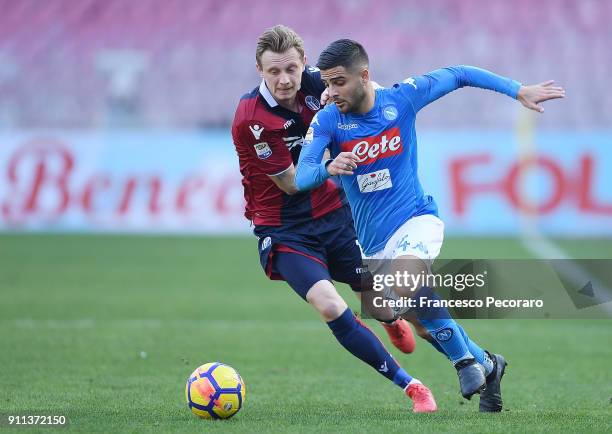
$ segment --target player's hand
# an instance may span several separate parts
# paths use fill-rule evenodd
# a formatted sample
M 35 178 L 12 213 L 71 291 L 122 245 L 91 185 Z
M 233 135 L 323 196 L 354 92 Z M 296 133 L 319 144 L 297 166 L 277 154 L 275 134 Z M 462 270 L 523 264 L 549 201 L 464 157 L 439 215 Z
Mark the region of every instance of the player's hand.
M 329 95 L 328 88 L 326 88 L 323 92 L 320 97 L 320 102 L 321 106 L 322 106 L 326 105 L 329 100 Z
M 353 171 L 357 166 L 358 157 L 351 152 L 341 152 L 332 162 L 328 164 L 326 168 L 328 172 L 331 176 L 342 175 L 353 175 Z
M 562 87 L 554 86 L 554 80 L 550 80 L 535 85 L 521 86 L 518 93 L 517 98 L 525 107 L 540 113 L 544 112 L 544 108 L 538 104 L 542 102 L 553 99 L 561 98 L 565 98 L 565 91 Z

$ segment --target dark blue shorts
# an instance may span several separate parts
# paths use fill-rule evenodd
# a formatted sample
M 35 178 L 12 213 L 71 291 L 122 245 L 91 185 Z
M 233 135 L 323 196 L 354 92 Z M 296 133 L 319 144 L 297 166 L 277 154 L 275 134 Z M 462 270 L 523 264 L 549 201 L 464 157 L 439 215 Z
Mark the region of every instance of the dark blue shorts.
M 320 218 L 302 224 L 283 227 L 256 226 L 254 233 L 260 238 L 258 244 L 261 264 L 267 276 L 273 280 L 285 280 L 304 300 L 309 289 L 317 282 L 321 280 L 337 281 L 349 284 L 356 291 L 361 291 L 363 270 L 361 254 L 353 224 L 352 216 L 348 206 L 344 206 Z

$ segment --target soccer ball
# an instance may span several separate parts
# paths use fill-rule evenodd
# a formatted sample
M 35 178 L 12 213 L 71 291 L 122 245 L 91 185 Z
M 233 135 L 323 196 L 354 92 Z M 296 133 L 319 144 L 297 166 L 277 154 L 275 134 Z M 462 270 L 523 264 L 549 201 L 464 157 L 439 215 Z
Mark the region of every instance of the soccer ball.
M 198 367 L 188 378 L 185 392 L 187 403 L 192 412 L 203 419 L 225 419 L 229 418 L 238 412 L 244 403 L 246 391 L 244 382 L 236 370 L 229 366 L 218 362 L 211 362 Z

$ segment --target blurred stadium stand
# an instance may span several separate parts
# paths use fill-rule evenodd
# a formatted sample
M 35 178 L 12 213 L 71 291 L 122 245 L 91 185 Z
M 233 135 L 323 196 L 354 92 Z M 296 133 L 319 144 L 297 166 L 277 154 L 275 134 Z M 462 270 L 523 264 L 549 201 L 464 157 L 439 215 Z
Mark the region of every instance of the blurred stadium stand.
M 550 104 L 541 120 L 541 127 L 576 129 L 601 129 L 612 126 L 612 99 L 603 94 L 612 66 L 612 2 L 603 0 L 506 0 L 385 1 L 379 0 L 271 1 L 245 2 L 234 0 L 18 0 L 0 0 L 0 128 L 102 128 L 106 127 L 163 128 L 191 128 L 229 126 L 239 96 L 259 82 L 253 65 L 256 39 L 263 29 L 280 22 L 291 26 L 302 35 L 312 64 L 321 50 L 335 38 L 350 37 L 364 43 L 370 54 L 374 78 L 384 85 L 446 65 L 474 64 L 528 83 L 553 78 L 567 88 L 568 100 L 563 104 Z M 418 122 L 420 127 L 452 128 L 457 127 L 510 128 L 516 120 L 516 108 L 480 91 L 470 90 L 426 111 Z

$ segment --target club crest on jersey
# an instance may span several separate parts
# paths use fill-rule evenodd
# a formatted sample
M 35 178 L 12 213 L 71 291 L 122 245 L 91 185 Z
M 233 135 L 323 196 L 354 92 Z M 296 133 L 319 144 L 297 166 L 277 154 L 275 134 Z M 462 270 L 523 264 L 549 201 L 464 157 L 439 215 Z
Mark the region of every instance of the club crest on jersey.
M 397 108 L 393 105 L 391 105 L 383 108 L 383 114 L 386 120 L 392 121 L 395 120 L 398 116 L 398 112 Z
M 262 142 L 254 145 L 255 150 L 258 158 L 261 159 L 265 159 L 269 158 L 272 154 L 272 151 L 267 142 Z
M 319 100 L 314 97 L 310 95 L 309 95 L 305 97 L 305 102 L 308 107 L 309 108 L 313 111 L 317 111 L 321 108 Z
M 263 251 L 270 247 L 271 243 L 271 238 L 269 237 L 265 237 L 261 244 L 261 251 Z
M 373 172 L 362 175 L 357 175 L 357 182 L 361 193 L 369 193 L 382 190 L 391 188 L 393 186 L 390 173 L 388 169 L 384 169 L 377 171 Z
M 400 134 L 399 128 L 395 127 L 385 131 L 378 135 L 357 139 L 342 143 L 341 147 L 342 151 L 351 152 L 358 157 L 357 165 L 363 165 L 372 163 L 379 159 L 390 157 L 397 155 L 403 152 L 403 146 Z
M 264 130 L 265 129 L 261 126 L 257 124 L 256 124 L 252 126 L 249 126 L 249 128 L 253 135 L 256 140 L 259 140 Z

